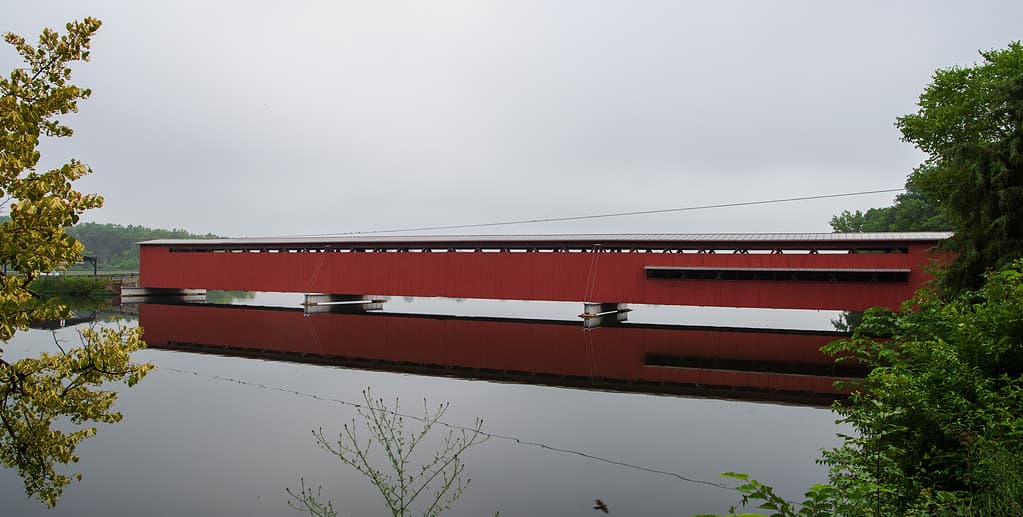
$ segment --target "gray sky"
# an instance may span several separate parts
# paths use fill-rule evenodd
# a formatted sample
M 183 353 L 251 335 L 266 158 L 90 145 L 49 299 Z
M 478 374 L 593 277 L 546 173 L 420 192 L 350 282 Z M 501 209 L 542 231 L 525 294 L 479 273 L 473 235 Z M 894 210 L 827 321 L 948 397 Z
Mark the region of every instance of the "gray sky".
M 923 155 L 899 139 L 894 119 L 910 111 L 936 68 L 978 62 L 978 49 L 1000 48 L 1023 36 L 1023 1 L 917 2 L 723 1 L 336 1 L 180 0 L 173 2 L 78 0 L 6 2 L 0 8 L 0 29 L 34 38 L 43 26 L 60 27 L 68 20 L 93 15 L 105 23 L 93 43 L 93 61 L 76 67 L 75 82 L 94 90 L 72 121 L 76 136 L 45 145 L 43 165 L 52 166 L 74 156 L 95 170 L 78 187 L 105 195 L 107 206 L 86 214 L 86 220 L 182 229 L 235 236 L 302 235 L 635 211 L 901 187 Z M 891 204 L 892 193 L 853 198 L 461 231 L 465 233 L 665 233 L 825 231 L 834 212 Z M 16 54 L 5 46 L 0 52 L 0 71 L 16 66 Z

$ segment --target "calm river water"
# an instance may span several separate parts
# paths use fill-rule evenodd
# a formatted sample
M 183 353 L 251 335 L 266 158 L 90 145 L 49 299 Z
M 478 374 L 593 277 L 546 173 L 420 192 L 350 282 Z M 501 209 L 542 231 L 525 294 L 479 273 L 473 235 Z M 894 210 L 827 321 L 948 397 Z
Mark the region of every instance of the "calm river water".
M 825 480 L 825 469 L 814 462 L 821 449 L 837 445 L 835 415 L 823 406 L 828 395 L 803 399 L 800 389 L 821 380 L 740 350 L 759 349 L 769 356 L 809 339 L 804 334 L 725 330 L 717 326 L 831 331 L 832 312 L 709 309 L 637 306 L 623 326 L 582 330 L 576 304 L 472 301 L 393 298 L 375 315 L 302 314 L 299 295 L 259 293 L 226 306 L 140 306 L 136 308 L 153 346 L 136 356 L 157 366 L 137 387 L 122 389 L 117 405 L 125 418 L 115 425 L 100 425 L 98 434 L 79 445 L 81 481 L 71 484 L 54 510 L 25 497 L 22 482 L 13 470 L 0 470 L 0 489 L 5 515 L 299 515 L 287 506 L 286 488 L 298 488 L 300 478 L 321 491 L 344 516 L 386 515 L 382 498 L 369 481 L 314 444 L 313 429 L 334 436 L 353 419 L 365 388 L 381 398 L 400 401 L 402 412 L 420 413 L 424 398 L 431 404 L 450 403 L 442 422 L 464 427 L 481 418 L 486 432 L 498 435 L 469 450 L 463 458 L 471 485 L 446 515 L 594 515 L 594 501 L 601 498 L 615 515 L 685 515 L 725 511 L 739 499 L 735 492 L 714 485 L 723 471 L 746 471 L 796 500 L 810 484 Z M 3 348 L 8 360 L 55 349 L 50 330 L 22 332 Z M 55 330 L 58 340 L 77 341 L 76 327 Z M 710 356 L 717 350 L 728 356 L 724 363 Z M 746 387 L 721 386 L 729 378 Z

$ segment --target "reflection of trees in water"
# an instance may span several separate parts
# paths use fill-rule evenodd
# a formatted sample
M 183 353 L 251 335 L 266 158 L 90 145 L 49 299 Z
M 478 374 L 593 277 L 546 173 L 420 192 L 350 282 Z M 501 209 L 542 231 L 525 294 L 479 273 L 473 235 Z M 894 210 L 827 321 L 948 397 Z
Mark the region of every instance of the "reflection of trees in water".
M 80 479 L 82 474 L 69 474 L 57 471 L 57 465 L 78 462 L 75 449 L 80 441 L 97 433 L 93 423 L 113 423 L 121 420 L 121 413 L 111 410 L 118 394 L 112 391 L 100 389 L 104 383 L 117 382 L 132 386 L 148 373 L 152 365 L 132 363 L 129 354 L 143 347 L 140 328 L 135 327 L 89 329 L 81 330 L 81 344 L 67 349 L 55 338 L 56 353 L 41 353 L 38 357 L 26 358 L 10 363 L 0 359 L 0 461 L 6 467 L 15 468 L 23 479 L 27 494 L 38 498 L 50 507 L 55 505 L 63 490 L 73 478 Z
M 29 327 L 33 329 L 46 330 L 55 330 L 95 322 L 118 323 L 135 321 L 138 317 L 137 312 L 137 305 L 121 305 L 118 298 L 99 300 L 88 298 L 61 298 L 60 302 L 68 311 L 59 318 L 30 321 Z
M 252 291 L 231 291 L 209 290 L 206 295 L 206 300 L 208 303 L 219 304 L 229 304 L 237 301 L 254 299 L 256 293 Z
M 835 330 L 843 332 L 853 332 L 861 323 L 863 319 L 864 313 L 863 311 L 843 311 L 837 319 L 832 319 L 831 322 Z
M 429 451 L 423 447 L 424 441 L 446 411 L 448 404 L 443 404 L 431 411 L 424 398 L 422 417 L 400 414 L 397 398 L 392 409 L 381 399 L 374 399 L 368 389 L 363 392 L 365 405 L 357 411 L 360 422 L 355 419 L 349 424 L 345 424 L 337 439 L 328 439 L 322 428 L 312 432 L 317 444 L 368 478 L 384 498 L 388 508 L 394 516 L 412 515 L 415 507 L 419 507 L 423 516 L 435 516 L 451 507 L 468 487 L 470 480 L 462 477 L 464 466 L 462 456 L 468 449 L 485 441 L 489 436 L 481 433 L 482 421 L 477 419 L 474 428 L 449 430 L 438 448 Z M 286 489 L 290 497 L 288 503 L 292 508 L 320 517 L 337 516 L 332 501 L 321 500 L 321 487 L 314 490 L 307 487 L 302 479 L 298 490 Z M 383 463 L 383 468 L 375 467 L 374 463 Z

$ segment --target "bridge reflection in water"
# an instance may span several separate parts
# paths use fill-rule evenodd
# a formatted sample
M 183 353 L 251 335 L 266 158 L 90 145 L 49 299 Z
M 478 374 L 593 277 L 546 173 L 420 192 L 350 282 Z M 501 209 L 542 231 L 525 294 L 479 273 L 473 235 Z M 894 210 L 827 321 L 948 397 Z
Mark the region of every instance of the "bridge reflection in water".
M 832 359 L 818 352 L 821 346 L 844 335 L 836 332 L 635 324 L 621 324 L 590 330 L 582 329 L 578 322 L 518 319 L 379 313 L 305 315 L 300 308 L 173 304 L 145 304 L 138 306 L 139 320 L 149 347 L 274 360 L 334 365 L 353 368 L 592 389 L 771 401 L 822 406 L 843 395 L 832 386 L 835 380 L 862 376 L 862 369 L 834 366 Z

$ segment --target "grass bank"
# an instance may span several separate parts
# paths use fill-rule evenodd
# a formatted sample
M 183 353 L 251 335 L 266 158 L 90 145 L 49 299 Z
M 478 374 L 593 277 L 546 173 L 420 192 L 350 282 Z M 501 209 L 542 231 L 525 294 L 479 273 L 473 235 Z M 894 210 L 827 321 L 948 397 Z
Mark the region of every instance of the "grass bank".
M 103 298 L 113 296 L 113 293 L 106 289 L 110 279 L 103 277 L 70 275 L 39 276 L 31 283 L 29 289 L 37 294 L 46 295 L 56 295 L 78 297 Z

